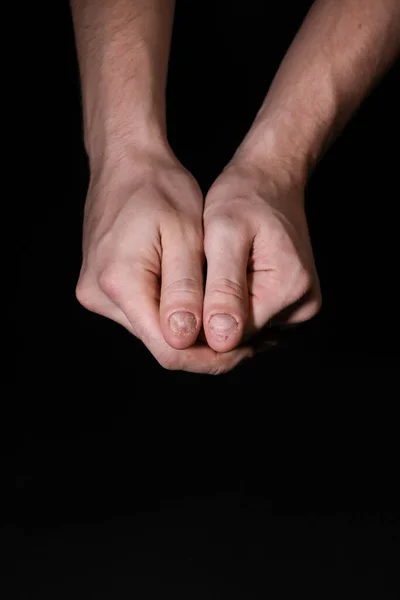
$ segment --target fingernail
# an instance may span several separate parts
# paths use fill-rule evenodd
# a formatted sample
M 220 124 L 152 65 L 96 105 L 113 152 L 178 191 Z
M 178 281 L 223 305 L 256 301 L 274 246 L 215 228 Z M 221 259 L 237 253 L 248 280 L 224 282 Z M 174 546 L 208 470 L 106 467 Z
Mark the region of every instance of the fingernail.
M 210 329 L 215 337 L 223 341 L 227 340 L 238 328 L 238 324 L 236 320 L 230 315 L 226 314 L 216 314 L 211 317 L 209 323 Z
M 182 336 L 187 336 L 191 335 L 196 331 L 197 325 L 197 321 L 196 317 L 192 313 L 185 311 L 177 311 L 170 316 L 169 321 L 169 325 L 172 331 L 175 335 Z

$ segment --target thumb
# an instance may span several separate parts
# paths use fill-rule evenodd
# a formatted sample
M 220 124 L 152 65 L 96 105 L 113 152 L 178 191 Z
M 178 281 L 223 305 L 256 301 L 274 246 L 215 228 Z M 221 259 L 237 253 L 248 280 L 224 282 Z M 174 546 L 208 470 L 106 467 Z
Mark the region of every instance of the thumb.
M 166 342 L 175 349 L 184 349 L 193 345 L 197 339 L 202 323 L 203 295 L 203 249 L 201 237 L 194 234 L 186 235 L 181 232 L 164 236 L 162 254 L 162 274 L 160 304 L 160 324 Z
M 239 235 L 237 230 L 229 220 L 219 219 L 208 224 L 205 230 L 205 252 L 207 260 L 207 273 L 203 313 L 203 325 L 208 344 L 213 349 L 219 352 L 226 352 L 238 346 L 241 340 L 248 314 L 248 292 L 246 274 L 250 244 L 247 240 L 247 236 Z

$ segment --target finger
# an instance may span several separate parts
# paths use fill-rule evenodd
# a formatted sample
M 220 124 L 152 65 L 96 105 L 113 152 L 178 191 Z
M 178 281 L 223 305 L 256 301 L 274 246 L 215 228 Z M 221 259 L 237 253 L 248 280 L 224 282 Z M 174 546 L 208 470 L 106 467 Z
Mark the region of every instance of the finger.
M 160 321 L 162 332 L 167 343 L 174 348 L 179 349 L 187 348 L 194 344 L 198 336 L 202 323 L 203 293 L 203 255 L 202 232 L 192 231 L 178 231 L 167 236 L 162 241 L 162 255 L 160 311 Z
M 220 354 L 205 345 L 198 345 L 185 349 L 174 349 L 165 340 L 160 326 L 159 305 L 159 283 L 157 275 L 148 270 L 130 264 L 103 273 L 99 281 L 102 289 L 113 302 L 120 307 L 134 330 L 158 362 L 166 369 L 187 371 L 206 374 L 216 374 L 228 372 L 245 358 L 253 355 L 253 350 L 249 347 L 243 347 L 226 354 Z
M 246 272 L 250 246 L 250 242 L 244 232 L 235 227 L 235 223 L 226 219 L 221 219 L 208 224 L 205 233 L 205 251 L 207 262 L 207 271 L 203 315 L 203 326 L 209 346 L 218 352 L 225 352 L 233 349 L 240 343 L 248 314 L 248 294 Z

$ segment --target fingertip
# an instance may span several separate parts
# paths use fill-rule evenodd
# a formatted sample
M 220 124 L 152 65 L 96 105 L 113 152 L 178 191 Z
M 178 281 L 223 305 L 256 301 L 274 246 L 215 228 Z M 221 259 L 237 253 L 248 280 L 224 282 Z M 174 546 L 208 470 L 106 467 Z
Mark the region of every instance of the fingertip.
M 183 310 L 178 310 L 169 315 L 163 328 L 164 338 L 169 345 L 176 349 L 187 349 L 195 343 L 199 333 L 200 325 L 200 319 L 196 315 L 189 311 Z
M 240 320 L 229 314 L 220 312 L 222 313 L 215 313 L 208 318 L 205 330 L 207 341 L 212 349 L 219 352 L 227 352 L 237 347 L 241 340 L 243 328 L 240 323 Z

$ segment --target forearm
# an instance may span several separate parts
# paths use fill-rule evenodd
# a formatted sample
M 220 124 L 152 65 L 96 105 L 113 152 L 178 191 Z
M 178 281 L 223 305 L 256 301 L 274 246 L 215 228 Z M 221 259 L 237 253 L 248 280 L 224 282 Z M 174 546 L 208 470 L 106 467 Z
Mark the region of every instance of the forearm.
M 357 107 L 395 60 L 400 49 L 400 0 L 316 0 L 282 62 L 263 103 L 249 132 L 238 151 L 238 155 L 249 157 L 261 167 L 283 165 L 297 178 L 305 182 L 319 158 L 342 129 Z
M 146 143 L 148 139 L 165 138 L 165 93 L 174 7 L 174 0 L 71 0 L 71 5 L 81 78 L 85 146 L 90 158 L 96 160 L 105 153 L 115 151 L 115 147 Z

